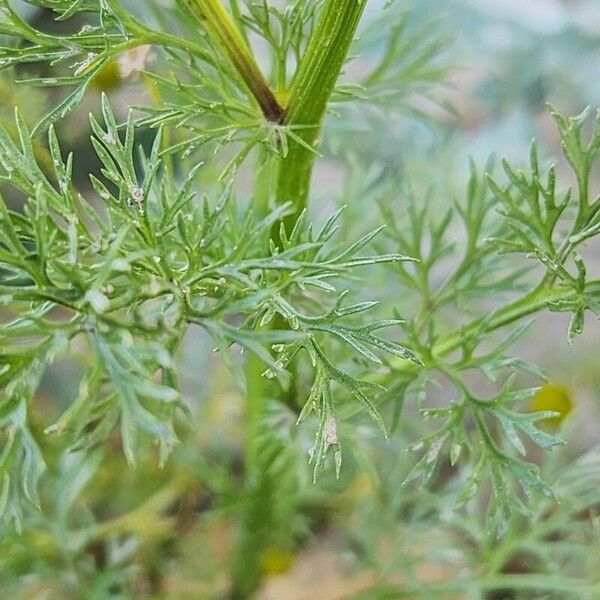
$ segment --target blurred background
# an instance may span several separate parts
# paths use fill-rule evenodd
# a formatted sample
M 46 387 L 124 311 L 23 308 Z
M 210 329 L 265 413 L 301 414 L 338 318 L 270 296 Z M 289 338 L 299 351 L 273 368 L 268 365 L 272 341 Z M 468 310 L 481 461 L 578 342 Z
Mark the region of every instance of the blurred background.
M 571 183 L 569 172 L 560 161 L 559 141 L 547 104 L 571 116 L 588 106 L 600 107 L 600 1 L 591 0 L 396 0 L 393 11 L 405 11 L 409 34 L 426 30 L 437 56 L 431 81 L 362 119 L 356 130 L 347 129 L 353 118 L 328 118 L 324 139 L 324 156 L 315 173 L 315 217 L 326 215 L 337 205 L 350 204 L 347 221 L 361 231 L 381 220 L 363 185 L 352 178 L 352 164 L 367 163 L 378 173 L 381 169 L 395 171 L 415 196 L 431 193 L 442 203 L 464 195 L 471 159 L 481 168 L 505 156 L 515 165 L 525 165 L 532 137 L 538 140 L 542 157 L 558 161 L 564 185 Z M 205 337 L 194 331 L 180 360 L 184 391 L 196 419 L 194 435 L 181 446 L 164 472 L 157 469 L 152 459 L 134 471 L 126 467 L 117 443 L 85 457 L 73 454 L 51 470 L 47 513 L 39 516 L 39 531 L 4 541 L 10 570 L 24 577 L 0 584 L 6 598 L 217 598 L 226 587 L 234 527 L 231 516 L 235 498 L 221 506 L 214 499 L 235 494 L 243 402 Z M 485 545 L 468 547 L 445 528 L 445 508 L 438 511 L 439 530 L 418 513 L 437 504 L 423 489 L 415 496 L 395 494 L 413 459 L 398 446 L 384 444 L 370 429 L 356 433 L 357 454 L 347 458 L 340 481 L 328 476 L 304 498 L 308 516 L 291 522 L 305 542 L 294 556 L 277 550 L 263 557 L 266 580 L 257 597 L 263 600 L 329 600 L 365 596 L 376 579 L 397 572 L 430 581 L 448 581 L 487 558 Z M 584 335 L 570 348 L 565 333 L 567 322 L 559 315 L 543 315 L 519 342 L 519 355 L 539 364 L 575 408 L 563 426 L 570 445 L 552 460 L 568 461 L 596 447 L 600 420 L 600 325 L 589 317 Z M 142 75 L 123 78 L 116 69 L 103 72 L 81 107 L 57 127 L 65 150 L 75 150 L 78 182 L 85 188 L 88 172 L 96 167 L 89 139 L 88 112 L 98 112 L 100 92 L 106 92 L 123 117 L 128 106 L 153 102 Z M 40 429 L 76 395 L 81 371 L 75 360 L 63 361 L 49 371 L 40 390 Z M 16 104 L 32 124 L 61 92 L 28 89 L 14 84 L 11 72 L 0 77 L 0 120 L 9 125 Z M 372 35 L 364 49 L 357 40 L 357 59 L 349 64 L 344 77 L 350 83 L 379 50 Z M 51 30 L 65 25 L 50 20 L 51 13 L 22 4 L 23 16 Z M 282 436 L 295 437 L 300 448 L 310 446 L 310 432 L 296 432 L 293 423 L 282 422 Z M 94 524 L 93 542 L 62 535 L 76 526 Z M 369 0 L 363 31 L 380 16 L 383 0 Z M 590 247 L 596 269 L 600 275 L 600 252 Z M 123 0 L 135 11 L 141 8 L 140 0 Z M 63 495 L 52 498 L 51 485 L 60 486 Z M 245 173 L 239 176 L 239 194 L 244 195 Z M 359 104 L 341 111 L 370 111 Z M 353 236 L 351 224 L 344 235 Z

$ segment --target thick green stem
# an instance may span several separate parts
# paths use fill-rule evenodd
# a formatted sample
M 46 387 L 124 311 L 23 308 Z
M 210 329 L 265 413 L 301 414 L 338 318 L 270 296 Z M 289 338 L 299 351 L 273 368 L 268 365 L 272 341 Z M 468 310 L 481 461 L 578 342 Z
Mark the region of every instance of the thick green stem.
M 329 100 L 347 57 L 348 52 L 366 4 L 366 0 L 326 0 L 321 16 L 310 41 L 307 51 L 300 65 L 293 81 L 289 103 L 285 114 L 284 123 L 300 138 L 299 142 L 290 138 L 287 156 L 280 158 L 277 188 L 277 203 L 293 202 L 294 214 L 290 217 L 288 225 L 292 224 L 306 205 L 309 193 L 311 177 L 315 161 L 322 124 Z
M 261 429 L 264 425 L 269 399 L 269 383 L 261 376 L 265 366 L 257 357 L 250 355 L 246 361 L 246 380 L 247 390 L 245 410 L 244 455 L 244 497 L 236 550 L 233 559 L 233 582 L 232 599 L 249 597 L 259 584 L 261 577 L 261 555 L 269 545 L 269 529 L 273 527 L 270 516 L 271 509 L 266 470 L 260 455 L 261 439 Z
M 326 0 L 319 20 L 293 82 L 287 111 L 281 106 L 263 76 L 243 35 L 219 0 L 180 0 L 196 18 L 211 38 L 228 58 L 260 106 L 267 121 L 285 125 L 294 134 L 288 138 L 288 153 L 273 165 L 267 165 L 257 178 L 255 195 L 264 200 L 269 196 L 274 182 L 277 203 L 291 202 L 295 208 L 290 224 L 306 206 L 321 127 L 328 103 L 345 61 L 367 0 Z M 242 524 L 233 570 L 235 585 L 232 595 L 237 598 L 248 598 L 260 582 L 262 554 L 274 545 L 284 549 L 293 538 L 287 512 L 282 506 L 292 507 L 297 485 L 286 473 L 295 472 L 294 465 L 285 465 L 282 471 L 274 470 L 273 457 L 266 455 L 261 446 L 265 434 L 269 403 L 283 394 L 261 376 L 264 367 L 257 359 L 249 358 L 246 366 L 248 390 L 246 401 L 245 482 Z M 234 16 L 239 22 L 240 14 L 234 1 Z M 286 495 L 286 503 L 278 501 L 282 495 Z M 286 535 L 277 535 L 278 529 Z
M 264 77 L 254 57 L 243 36 L 236 26 L 231 16 L 223 6 L 220 0 L 180 0 L 196 18 L 211 38 L 229 59 L 259 105 L 266 119 L 275 123 L 280 123 L 284 116 L 284 109 L 279 103 Z
M 291 201 L 295 208 L 293 220 L 306 205 L 312 170 L 316 154 L 303 146 L 316 147 L 327 104 L 344 63 L 366 0 L 326 0 L 321 17 L 294 80 L 288 108 L 283 121 L 285 125 L 293 128 L 300 141 L 289 139 L 287 156 L 277 159 L 278 164 L 264 165 L 257 178 L 254 193 L 254 200 L 260 213 L 268 208 L 262 205 L 272 192 L 274 182 L 277 203 Z M 272 384 L 260 376 L 264 367 L 257 359 L 249 358 L 246 367 L 248 390 L 246 401 L 245 484 L 245 497 L 239 543 L 234 561 L 235 598 L 249 598 L 261 580 L 261 558 L 271 550 L 287 552 L 293 544 L 294 535 L 289 523 L 294 512 L 298 485 L 295 479 L 295 464 L 274 467 L 272 456 L 261 450 L 270 403 L 276 400 L 294 402 Z

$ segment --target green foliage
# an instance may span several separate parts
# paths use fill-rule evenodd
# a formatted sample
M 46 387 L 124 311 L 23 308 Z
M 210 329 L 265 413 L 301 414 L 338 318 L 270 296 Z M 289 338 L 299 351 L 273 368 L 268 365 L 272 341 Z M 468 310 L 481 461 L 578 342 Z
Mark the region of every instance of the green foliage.
M 236 520 L 238 548 L 231 562 L 232 594 L 247 599 L 260 583 L 269 550 L 291 552 L 313 524 L 309 516 L 316 501 L 328 509 L 329 464 L 343 482 L 342 445 L 355 465 L 381 479 L 388 505 L 380 512 L 381 524 L 393 529 L 399 516 L 414 510 L 410 540 L 434 521 L 443 533 L 443 543 L 469 566 L 470 580 L 431 590 L 429 598 L 463 591 L 475 599 L 502 589 L 556 594 L 597 592 L 585 569 L 573 569 L 573 579 L 552 573 L 552 565 L 565 565 L 570 544 L 591 545 L 586 521 L 597 506 L 597 456 L 552 470 L 540 456 L 565 442 L 542 425 L 555 412 L 527 412 L 525 406 L 545 379 L 542 369 L 519 357 L 514 347 L 529 327 L 528 317 L 546 310 L 570 313 L 569 342 L 582 332 L 587 312 L 600 316 L 600 282 L 587 276 L 585 245 L 600 233 L 600 198 L 593 193 L 593 170 L 600 152 L 600 118 L 590 124 L 589 109 L 571 120 L 552 112 L 577 189 L 564 191 L 554 166 L 543 167 L 533 143 L 527 172 L 502 161 L 502 176 L 489 167 L 484 177 L 473 163 L 464 199 L 453 202 L 407 191 L 407 182 L 387 167 L 360 163 L 361 194 L 377 200 L 379 224 L 369 231 L 352 203 L 321 223 L 306 206 L 323 120 L 331 107 L 368 105 L 389 122 L 400 110 L 425 115 L 411 103 L 411 94 L 429 99 L 447 70 L 441 58 L 444 43 L 426 29 L 412 29 L 409 19 L 390 2 L 353 48 L 370 58 L 357 81 L 338 82 L 366 2 L 293 0 L 285 3 L 183 0 L 168 6 L 150 1 L 136 13 L 120 0 L 29 0 L 28 5 L 52 10 L 58 22 L 78 25 L 52 34 L 30 25 L 8 0 L 0 0 L 0 66 L 30 85 L 70 89 L 31 131 L 17 109 L 14 131 L 0 126 L 0 526 L 14 552 L 0 562 L 0 575 L 36 570 L 51 572 L 56 553 L 62 554 L 66 582 L 72 569 L 90 597 L 110 597 L 113 589 L 128 589 L 134 576 L 122 556 L 125 535 L 138 535 L 190 491 L 190 479 L 208 489 L 222 511 Z M 222 458 L 198 457 L 193 431 L 199 409 L 181 384 L 187 339 L 200 330 L 244 399 L 245 431 L 234 452 L 241 474 Z M 96 165 L 84 189 L 76 155 L 62 153 L 54 125 L 74 112 L 104 68 L 125 59 L 149 89 L 153 105 L 129 107 L 127 118 L 117 116 L 105 94 L 89 124 Z M 151 471 L 158 482 L 174 467 L 183 470 L 123 519 L 99 521 L 81 498 L 98 475 L 103 456 L 116 442 L 129 467 L 141 469 L 155 463 L 168 472 Z M 62 399 L 60 414 L 48 416 L 39 400 L 41 381 L 63 361 L 79 365 L 79 391 Z M 47 551 L 36 566 L 19 566 L 23 551 L 13 532 L 40 536 Z M 388 462 L 402 465 L 392 477 L 367 458 L 377 443 L 373 428 L 387 441 Z M 108 538 L 114 542 L 103 572 L 85 562 L 90 546 Z M 535 556 L 524 578 L 502 571 L 522 545 Z M 370 115 L 343 111 L 338 144 L 352 127 L 368 127 Z M 258 36 L 266 47 L 272 69 L 264 76 L 252 50 Z M 249 199 L 240 190 L 242 166 L 256 165 Z M 398 590 L 377 582 L 375 597 L 397 597 Z M 418 586 L 409 568 L 405 595 Z M 377 42 L 383 28 L 387 33 L 384 48 Z M 355 279 L 369 284 L 356 291 Z M 399 210 L 398 190 L 406 191 Z M 463 545 L 451 533 L 463 532 Z
M 424 454 L 409 473 L 404 483 L 417 479 L 430 480 L 446 450 L 453 466 L 466 454 L 470 457 L 470 473 L 455 500 L 459 506 L 470 500 L 487 480 L 492 496 L 488 513 L 490 530 L 502 534 L 509 525 L 514 512 L 530 514 L 513 484 L 517 483 L 527 497 L 536 494 L 554 498 L 552 490 L 542 481 L 536 466 L 523 460 L 528 452 L 522 437 L 547 450 L 564 442 L 535 426 L 552 414 L 545 413 L 524 414 L 514 409 L 536 393 L 536 389 L 515 389 L 515 376 L 528 372 L 545 379 L 540 369 L 510 354 L 511 348 L 529 326 L 525 320 L 503 339 L 495 339 L 492 333 L 543 309 L 573 312 L 568 334 L 569 342 L 582 330 L 585 310 L 597 311 L 598 282 L 587 279 L 583 260 L 575 253 L 596 220 L 599 206 L 588 198 L 590 167 L 596 154 L 597 124 L 588 144 L 581 139 L 586 114 L 568 121 L 556 116 L 565 153 L 574 170 L 579 189 L 578 195 L 557 192 L 554 165 L 541 172 L 536 147 L 532 145 L 530 174 L 515 170 L 503 160 L 507 183 L 501 185 L 489 174 L 486 183 L 473 166 L 465 202 L 458 202 L 436 217 L 430 203 L 409 199 L 407 218 L 402 222 L 394 215 L 384 197 L 381 207 L 394 248 L 418 259 L 409 265 L 400 265 L 397 270 L 400 281 L 420 298 L 413 317 L 405 324 L 409 347 L 424 359 L 425 371 L 392 364 L 391 375 L 381 380 L 401 394 L 400 406 L 406 393 L 417 392 L 419 410 L 426 420 L 442 420 L 442 426 L 410 447 L 414 450 L 426 449 Z M 523 291 L 527 293 L 457 328 L 456 332 L 448 332 L 448 310 L 456 307 L 470 314 L 501 294 L 506 296 Z M 455 389 L 456 396 L 448 407 L 427 407 L 428 389 L 441 380 Z M 482 398 L 473 386 L 473 376 L 478 374 L 497 386 L 496 393 Z M 507 252 L 537 260 L 541 267 L 507 260 Z M 457 249 L 454 241 L 458 224 L 464 229 L 462 249 Z
M 380 361 L 365 345 L 417 360 L 400 346 L 372 335 L 373 330 L 396 322 L 377 322 L 357 328 L 337 324 L 339 320 L 373 307 L 370 303 L 342 308 L 343 292 L 333 309 L 322 315 L 303 314 L 300 307 L 309 299 L 315 308 L 323 301 L 309 289 L 336 294 L 330 280 L 358 267 L 405 260 L 401 255 L 367 256 L 358 255 L 378 231 L 372 232 L 342 251 L 331 246 L 337 214 L 316 234 L 300 220 L 280 251 L 269 239 L 272 226 L 286 214 L 286 204 L 260 221 L 255 218 L 251 209 L 239 215 L 228 187 L 213 206 L 206 198 L 201 208 L 193 204 L 194 171 L 179 189 L 166 174 L 160 173 L 160 133 L 156 136 L 149 156 L 142 158 L 138 175 L 134 163 L 134 129 L 131 117 L 121 135 L 106 99 L 103 103 L 105 130 L 92 118 L 93 144 L 102 165 L 101 174 L 106 184 L 92 174 L 91 182 L 107 213 L 104 217 L 71 186 L 72 156 L 63 161 L 54 131 L 50 128 L 49 145 L 54 163 L 55 188 L 36 163 L 28 131 L 17 114 L 21 145 L 19 149 L 5 133 L 0 140 L 5 181 L 28 197 L 23 217 L 1 205 L 2 223 L 7 236 L 1 259 L 6 272 L 2 281 L 2 300 L 13 315 L 1 327 L 5 412 L 16 417 L 6 422 L 24 428 L 27 405 L 32 399 L 42 371 L 79 338 L 84 338 L 93 355 L 79 395 L 64 415 L 48 431 L 71 435 L 75 448 L 89 448 L 103 440 L 119 422 L 126 459 L 134 464 L 140 438 L 146 437 L 159 444 L 162 463 L 177 440 L 173 426 L 177 411 L 188 412 L 177 390 L 172 353 L 180 344 L 189 325 L 204 327 L 225 356 L 234 344 L 257 355 L 265 363 L 265 376 L 285 379 L 288 362 L 303 348 L 309 352 L 319 380 L 323 373 L 346 386 L 380 423 L 377 411 L 360 389 L 364 384 L 337 369 L 320 346 L 319 337 L 334 336 L 373 360 Z M 34 473 L 40 473 L 42 458 L 25 435 L 22 450 Z M 266 327 L 279 314 L 288 323 L 289 331 Z M 233 326 L 229 319 L 242 317 L 243 326 Z M 239 370 L 233 357 L 225 359 L 234 370 Z M 18 478 L 6 481 L 16 489 Z M 269 346 L 276 348 L 277 358 L 272 357 Z M 23 486 L 27 498 L 34 492 Z

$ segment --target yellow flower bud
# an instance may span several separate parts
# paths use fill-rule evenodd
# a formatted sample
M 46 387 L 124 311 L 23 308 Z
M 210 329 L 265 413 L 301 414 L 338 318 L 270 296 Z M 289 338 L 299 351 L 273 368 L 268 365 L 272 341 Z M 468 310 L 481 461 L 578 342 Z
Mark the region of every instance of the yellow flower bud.
M 117 60 L 112 60 L 92 79 L 91 86 L 97 90 L 106 92 L 116 88 L 122 83 L 123 79 L 121 75 L 120 68 Z
M 542 387 L 532 398 L 530 406 L 532 412 L 543 412 L 550 411 L 559 413 L 557 416 L 545 419 L 538 423 L 551 429 L 557 429 L 571 412 L 573 408 L 573 403 L 569 391 L 563 386 L 559 384 L 551 382 Z
M 293 557 L 291 553 L 275 548 L 268 548 L 262 553 L 260 561 L 263 573 L 267 575 L 276 575 L 281 574 L 289 570 L 293 561 Z

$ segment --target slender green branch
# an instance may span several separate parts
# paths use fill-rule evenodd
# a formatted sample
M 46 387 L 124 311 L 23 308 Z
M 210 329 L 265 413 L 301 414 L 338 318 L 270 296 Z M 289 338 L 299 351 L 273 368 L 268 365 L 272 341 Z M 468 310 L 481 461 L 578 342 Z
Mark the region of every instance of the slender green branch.
M 211 38 L 221 49 L 225 53 L 259 105 L 266 119 L 271 122 L 280 123 L 284 116 L 285 110 L 279 103 L 269 85 L 265 79 L 254 57 L 243 36 L 236 26 L 231 16 L 225 9 L 219 0 L 181 0 L 182 4 L 193 14 Z
M 460 347 L 462 342 L 485 325 L 485 331 L 489 333 L 516 322 L 546 308 L 548 303 L 573 300 L 576 293 L 573 289 L 560 286 L 552 287 L 542 284 L 518 300 L 498 310 L 491 315 L 477 319 L 449 334 L 438 339 L 431 348 L 431 356 L 440 357 L 446 356 Z M 393 368 L 397 370 L 409 371 L 418 368 L 414 364 L 407 361 L 398 361 Z M 590 294 L 600 294 L 600 280 L 595 280 L 587 283 L 586 288 Z
M 491 332 L 513 323 L 546 308 L 549 302 L 571 299 L 574 293 L 572 288 L 539 286 L 518 300 L 494 312 L 491 317 L 487 316 L 477 319 L 449 335 L 443 337 L 432 346 L 432 354 L 436 356 L 444 356 L 459 348 L 462 342 L 484 325 L 487 332 Z
M 288 154 L 280 160 L 277 191 L 277 203 L 294 202 L 295 214 L 290 217 L 289 224 L 293 223 L 298 214 L 304 209 L 308 197 L 312 172 L 316 156 L 321 128 L 327 105 L 347 57 L 348 52 L 366 4 L 366 0 L 326 0 L 321 16 L 293 81 L 290 98 L 285 117 L 284 124 L 293 130 L 300 140 L 290 140 Z

